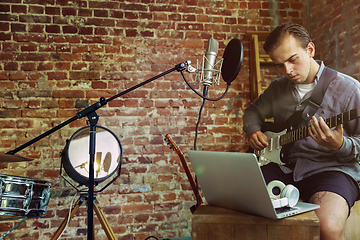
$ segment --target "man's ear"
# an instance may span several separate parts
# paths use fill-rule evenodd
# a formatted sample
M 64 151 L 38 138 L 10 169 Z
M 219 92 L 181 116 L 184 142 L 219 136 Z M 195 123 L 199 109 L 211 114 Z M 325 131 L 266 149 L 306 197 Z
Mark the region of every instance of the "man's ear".
M 315 55 L 315 46 L 313 42 L 309 42 L 307 46 L 307 51 L 310 57 L 313 58 Z

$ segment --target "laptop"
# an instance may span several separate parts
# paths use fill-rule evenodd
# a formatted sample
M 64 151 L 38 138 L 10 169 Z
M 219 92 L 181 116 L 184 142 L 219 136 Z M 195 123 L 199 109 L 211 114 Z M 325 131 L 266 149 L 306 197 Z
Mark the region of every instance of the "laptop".
M 319 205 L 303 202 L 299 202 L 293 207 L 288 207 L 274 208 L 270 197 L 260 168 L 256 156 L 250 153 L 225 152 L 203 151 L 188 150 L 187 152 L 201 188 L 208 203 L 212 205 L 235 210 L 274 219 L 279 219 L 302 213 L 316 209 L 320 207 Z

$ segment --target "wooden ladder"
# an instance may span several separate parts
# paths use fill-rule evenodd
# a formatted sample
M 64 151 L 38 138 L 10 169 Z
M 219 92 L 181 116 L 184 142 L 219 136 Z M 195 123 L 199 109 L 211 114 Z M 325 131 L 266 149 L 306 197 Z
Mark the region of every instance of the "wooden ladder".
M 244 36 L 243 41 L 249 41 L 250 46 L 249 51 L 250 49 L 250 60 L 249 58 L 250 64 L 250 99 L 253 103 L 259 96 L 268 86 L 261 86 L 261 79 L 260 68 L 262 63 L 272 63 L 272 61 L 268 55 L 260 55 L 259 46 L 259 41 L 265 41 L 266 37 L 269 35 L 270 31 L 247 31 Z

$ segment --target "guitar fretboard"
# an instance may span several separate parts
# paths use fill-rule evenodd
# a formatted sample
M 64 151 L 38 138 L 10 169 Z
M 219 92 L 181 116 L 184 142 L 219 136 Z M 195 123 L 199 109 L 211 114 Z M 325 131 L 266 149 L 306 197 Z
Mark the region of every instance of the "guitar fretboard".
M 343 123 L 350 121 L 359 117 L 360 117 L 360 108 L 356 108 L 329 118 L 324 120 L 327 125 L 331 128 Z M 286 133 L 280 137 L 280 144 L 281 146 L 292 143 L 296 141 L 309 136 L 308 126 L 303 127 Z

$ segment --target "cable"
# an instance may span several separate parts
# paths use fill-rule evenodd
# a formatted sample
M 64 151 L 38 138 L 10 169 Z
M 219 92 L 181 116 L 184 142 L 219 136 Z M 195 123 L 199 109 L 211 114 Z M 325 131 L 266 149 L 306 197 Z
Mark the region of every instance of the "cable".
M 185 77 L 184 73 L 181 71 L 182 76 L 187 85 L 199 96 L 204 99 L 211 101 L 217 101 L 222 99 L 227 94 L 230 84 L 229 82 L 227 85 L 227 87 L 223 95 L 220 97 L 216 99 L 207 98 L 206 96 L 202 95 L 195 90 L 190 84 Z
M 206 98 L 203 98 L 203 102 L 199 111 L 199 115 L 198 120 L 196 126 L 195 133 L 194 146 L 194 150 L 197 150 L 196 144 L 198 132 L 198 128 L 200 123 L 201 118 L 201 114 L 205 104 Z M 205 85 L 203 91 L 203 95 L 206 96 L 208 92 L 208 86 Z
M 58 238 L 59 239 L 61 237 L 69 223 L 71 219 L 69 218 L 71 218 L 71 214 L 74 202 L 75 197 L 77 196 L 78 192 L 76 192 L 71 200 L 71 202 L 68 216 L 67 221 L 64 227 L 64 228 Z

